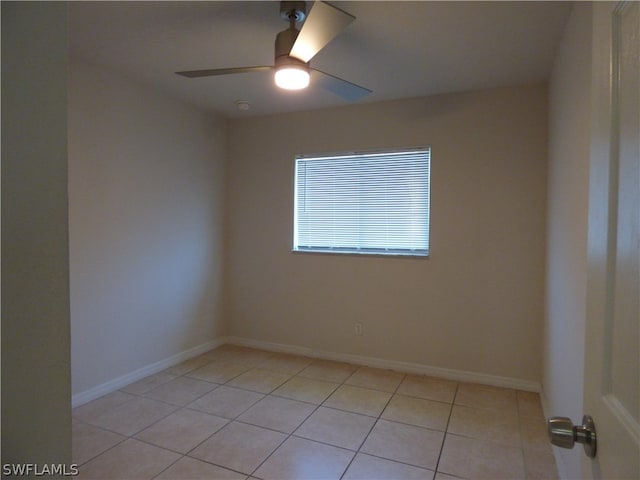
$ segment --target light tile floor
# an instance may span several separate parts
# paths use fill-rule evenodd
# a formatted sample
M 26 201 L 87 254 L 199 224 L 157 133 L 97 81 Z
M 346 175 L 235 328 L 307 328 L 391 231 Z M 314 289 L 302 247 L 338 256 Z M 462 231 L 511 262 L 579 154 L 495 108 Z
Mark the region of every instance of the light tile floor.
M 79 478 L 138 479 L 255 479 L 272 480 L 341 479 L 345 480 L 404 479 L 450 480 L 455 479 L 557 479 L 556 467 L 546 433 L 539 397 L 535 393 L 455 382 L 229 345 L 225 345 L 74 409 L 73 416 L 73 461 L 79 465 Z

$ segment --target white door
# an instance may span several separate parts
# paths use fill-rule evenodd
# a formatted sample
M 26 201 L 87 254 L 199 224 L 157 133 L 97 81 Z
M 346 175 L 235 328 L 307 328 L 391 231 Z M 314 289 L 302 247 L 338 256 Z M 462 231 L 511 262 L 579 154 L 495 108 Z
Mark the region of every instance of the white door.
M 593 417 L 597 433 L 597 456 L 593 459 L 584 458 L 583 470 L 587 476 L 598 479 L 640 479 L 640 153 L 640 1 L 625 2 L 599 2 L 594 4 L 593 69 L 593 122 L 589 201 L 587 320 L 585 358 L 585 387 L 584 404 L 585 412 Z

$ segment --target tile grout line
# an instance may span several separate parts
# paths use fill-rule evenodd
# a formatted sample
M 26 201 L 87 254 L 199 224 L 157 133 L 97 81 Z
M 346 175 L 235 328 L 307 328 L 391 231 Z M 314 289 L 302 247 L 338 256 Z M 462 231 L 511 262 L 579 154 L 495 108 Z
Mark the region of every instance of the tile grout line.
M 351 466 L 357 455 L 361 453 L 361 450 L 371 434 L 373 430 L 380 420 L 384 412 L 396 394 L 400 386 L 407 376 L 405 373 L 402 377 L 398 384 L 394 390 L 376 418 L 376 419 L 356 451 L 351 460 L 345 469 L 340 477 L 342 479 Z
M 270 459 L 275 453 L 288 439 L 292 437 L 294 432 L 312 415 L 316 412 L 321 405 L 314 404 L 315 408 L 305 418 L 291 433 L 279 432 L 286 435 L 284 439 L 278 445 L 249 475 L 249 477 L 253 477 L 256 472 L 260 469 L 262 465 Z M 277 395 L 273 395 L 273 391 L 274 392 L 283 385 L 289 382 L 290 380 L 299 375 L 299 373 L 309 366 L 307 365 L 295 373 L 286 373 L 291 376 L 284 382 L 276 387 L 263 398 L 266 398 L 272 396 L 278 398 L 286 398 L 288 397 L 278 397 Z M 296 400 L 292 399 L 288 398 L 289 400 Z M 276 373 L 282 373 L 281 371 Z M 261 428 L 266 428 L 264 427 L 258 427 Z M 238 416 L 236 419 L 240 417 Z M 256 427 L 258 426 L 252 425 Z
M 120 441 L 103 451 L 86 460 L 82 465 L 84 465 L 130 439 L 141 442 L 154 447 L 180 455 L 177 459 L 159 473 L 159 475 L 189 453 L 199 446 L 236 419 L 258 402 L 255 402 L 247 408 L 247 409 L 232 419 L 226 419 L 228 422 L 186 453 L 179 452 L 136 438 L 134 436 L 149 428 L 173 414 L 183 409 L 187 409 L 187 405 L 176 405 L 171 403 L 146 396 L 150 392 L 165 385 L 174 380 L 182 377 L 202 381 L 216 385 L 210 392 L 204 393 L 193 400 L 188 405 L 194 402 L 200 398 L 217 389 L 221 384 L 186 376 L 187 374 L 199 368 L 210 364 L 216 362 L 215 358 L 213 360 L 193 369 L 178 375 L 172 374 L 172 378 L 158 385 L 153 386 L 146 390 L 138 392 L 128 392 L 123 389 L 117 391 L 135 397 L 159 402 L 176 408 L 164 416 L 156 420 L 143 428 L 128 435 L 123 434 L 82 420 L 76 417 L 77 421 L 95 428 L 125 437 Z M 125 404 L 134 400 L 134 397 L 120 404 L 116 405 L 112 409 L 118 408 Z M 243 372 L 227 380 L 224 385 L 246 372 Z M 241 365 L 249 367 L 248 371 L 259 367 L 243 364 Z M 194 409 L 188 409 L 194 411 L 199 411 Z
M 285 439 L 252 471 L 249 477 L 253 477 L 256 472 L 267 462 L 284 443 L 294 436 L 295 432 L 310 418 L 337 389 L 344 384 L 344 382 L 337 385 L 326 397 L 320 404 L 313 404 L 315 407 L 296 428 L 294 428 L 292 432 L 287 434 Z M 296 373 L 292 375 L 290 379 L 283 383 L 283 385 L 295 377 L 301 372 L 309 366 L 307 366 Z M 272 395 L 277 398 L 286 398 L 289 400 L 299 401 L 299 400 L 283 397 L 279 397 L 276 395 Z M 267 396 L 271 396 L 274 391 L 281 387 L 277 387 Z M 338 383 L 336 382 L 326 382 L 329 383 Z M 306 376 L 301 378 L 307 378 Z M 301 438 L 300 436 L 295 438 Z
M 245 423 L 238 420 L 237 419 L 258 403 L 268 396 L 271 395 L 260 392 L 251 391 L 251 393 L 259 393 L 263 395 L 263 397 L 249 405 L 249 406 L 234 417 L 230 419 L 206 412 L 201 412 L 210 414 L 220 418 L 224 418 L 229 421 L 188 451 L 184 456 L 208 463 L 229 470 L 239 473 L 243 475 L 248 475 L 244 472 L 240 472 L 232 469 L 226 466 L 219 465 L 199 458 L 190 456 L 189 454 L 206 442 L 219 432 L 231 424 L 236 421 L 239 423 L 256 427 L 255 425 Z M 227 383 L 247 372 L 243 372 L 231 378 L 219 386 L 226 386 L 229 388 L 237 388 L 246 391 L 250 391 L 240 388 L 227 385 Z M 204 396 L 216 390 L 217 388 L 203 395 Z M 259 367 L 251 367 L 248 371 Z M 200 410 L 191 409 L 198 412 Z M 279 448 L 280 445 L 275 449 Z
M 186 373 L 187 373 L 201 367 L 197 367 L 194 369 L 179 375 L 174 375 L 172 379 L 159 385 L 152 387 L 145 391 L 141 392 L 127 392 L 121 388 L 116 391 L 139 398 L 155 401 L 175 407 L 177 408 L 143 428 L 129 435 L 127 435 L 84 421 L 76 417 L 76 420 L 78 420 L 93 427 L 120 435 L 124 437 L 124 439 L 100 453 L 85 461 L 80 467 L 85 465 L 118 446 L 124 443 L 128 440 L 134 440 L 170 452 L 181 455 L 176 460 L 156 475 L 153 477 L 155 478 L 187 455 L 180 452 L 176 452 L 172 450 L 151 443 L 140 439 L 134 438 L 134 436 L 168 417 L 186 407 L 187 406 L 177 406 L 164 401 L 147 397 L 145 394 L 150 392 L 178 378 L 186 377 Z M 107 410 L 110 410 L 118 408 L 134 400 L 134 397 L 128 400 Z M 205 441 L 224 427 L 223 426 L 203 441 Z M 210 362 L 208 362 L 202 366 L 213 363 L 214 359 Z M 218 388 L 220 385 L 218 384 L 212 391 Z M 208 392 L 199 397 L 206 395 Z M 191 376 L 186 378 L 192 378 Z M 207 383 L 213 383 L 212 381 Z M 189 452 L 193 450 L 192 448 Z
M 84 461 L 82 467 L 130 439 L 179 455 L 175 461 L 156 474 L 154 478 L 161 474 L 186 457 L 244 475 L 248 474 L 222 465 L 190 456 L 190 453 L 233 422 L 237 422 L 258 428 L 262 428 L 283 434 L 284 438 L 262 462 L 251 472 L 250 477 L 281 448 L 283 444 L 292 437 L 299 438 L 351 452 L 354 454 L 339 478 L 344 477 L 358 454 L 363 454 L 362 449 L 383 417 L 385 411 L 396 395 L 403 396 L 398 392 L 402 384 L 410 374 L 393 371 L 402 375 L 393 392 L 367 386 L 355 385 L 346 383 L 365 366 L 350 365 L 356 369 L 340 381 L 332 381 L 301 375 L 304 371 L 320 359 L 310 358 L 310 362 L 295 373 L 283 372 L 276 369 L 265 368 L 262 364 L 272 359 L 275 355 L 250 363 L 237 362 L 235 355 L 243 355 L 242 351 L 227 351 L 218 356 L 206 357 L 208 361 L 204 364 L 179 374 L 171 374 L 171 379 L 140 392 L 128 392 L 121 389 L 117 391 L 133 397 L 104 411 L 116 410 L 137 398 L 141 398 L 161 403 L 173 407 L 173 410 L 141 429 L 129 435 L 125 435 L 75 417 L 74 418 L 81 423 L 103 431 L 115 433 L 125 438 L 104 451 Z M 194 411 L 224 419 L 226 423 L 184 454 L 134 437 L 134 436 L 164 420 L 168 417 L 180 411 Z M 296 435 L 304 423 L 322 407 L 375 419 L 375 420 L 356 450 Z M 241 416 L 267 397 L 274 398 L 284 398 L 314 406 L 313 410 L 289 433 L 239 420 Z M 221 386 L 261 394 L 261 398 L 252 403 L 241 412 L 232 418 L 224 417 L 190 407 L 189 405 L 216 390 Z M 391 394 L 384 406 L 376 416 L 361 413 L 325 405 L 328 400 L 342 386 L 347 386 L 383 392 Z M 147 396 L 151 392 L 179 378 L 201 381 L 214 385 L 213 389 L 196 397 L 185 405 L 179 405 Z M 275 391 L 294 378 L 310 379 L 335 384 L 335 388 L 318 404 L 299 400 L 274 394 Z M 249 387 L 229 385 L 235 379 L 255 369 L 262 369 L 287 375 L 288 379 L 279 384 L 269 392 L 253 390 Z M 222 384 L 208 380 L 188 376 L 196 370 L 218 362 L 233 363 L 243 366 L 248 369 L 231 377 Z M 460 385 L 457 381 L 447 420 L 442 442 L 434 471 L 434 477 L 438 473 L 446 439 Z M 518 422 L 520 437 L 520 450 L 524 464 L 525 458 L 520 404 L 518 401 Z M 426 469 L 425 467 L 383 457 L 373 454 L 366 454 L 371 456 L 400 464 Z M 412 423 L 396 422 L 405 425 L 421 427 Z M 407 397 L 418 398 L 423 397 L 406 394 Z M 430 427 L 429 430 L 439 431 Z M 526 478 L 526 466 L 524 474 Z
M 249 369 L 230 378 L 223 384 L 188 376 L 187 374 L 202 367 L 209 365 L 218 361 L 225 361 L 213 359 L 213 360 L 194 369 L 177 376 L 175 377 L 178 378 L 183 377 L 195 380 L 202 381 L 216 385 L 214 389 L 199 396 L 186 405 L 181 406 L 176 410 L 163 418 L 163 419 L 176 412 L 183 409 L 203 413 L 227 420 L 225 424 L 213 432 L 199 443 L 185 453 L 178 452 L 147 442 L 142 441 L 144 440 L 135 439 L 154 446 L 160 448 L 180 454 L 181 456 L 154 477 L 155 478 L 183 458 L 187 457 L 198 461 L 202 461 L 207 463 L 227 470 L 236 472 L 242 475 L 246 475 L 245 473 L 195 457 L 188 455 L 216 434 L 225 428 L 233 422 L 260 401 L 268 395 L 261 392 L 251 391 L 254 393 L 260 393 L 264 395 L 263 397 L 250 405 L 243 411 L 233 418 L 231 419 L 192 408 L 187 406 L 201 398 L 216 390 L 221 386 L 226 386 L 229 388 L 238 388 L 227 385 L 231 381 L 247 372 L 259 367 L 256 366 L 252 366 L 238 362 L 232 362 L 226 361 L 227 363 L 236 363 L 250 368 Z M 158 423 L 160 420 L 139 431 L 142 431 Z M 155 387 L 149 390 L 150 391 L 159 387 Z M 144 394 L 140 394 L 142 397 Z
M 81 464 L 77 465 L 79 470 L 85 465 L 111 450 L 117 446 L 123 443 L 129 439 L 131 437 L 125 437 L 125 438 L 119 441 L 105 450 L 93 456 L 86 460 Z M 110 432 L 112 431 L 107 430 L 105 430 Z
M 221 386 L 226 386 L 229 388 L 239 388 L 226 385 L 231 381 L 247 372 L 258 367 L 254 366 L 243 372 L 229 379 L 224 384 L 216 383 L 205 380 L 187 376 L 187 374 L 193 371 L 186 372 L 181 376 L 214 384 L 217 386 L 214 389 L 201 395 L 187 404 L 180 408 L 203 413 L 228 420 L 223 426 L 213 432 L 199 443 L 185 453 L 177 460 L 172 465 L 181 459 L 185 457 L 204 462 L 231 471 L 236 472 L 242 475 L 247 475 L 243 472 L 240 472 L 225 466 L 220 465 L 195 457 L 188 455 L 199 447 L 213 436 L 225 428 L 233 422 L 256 404 L 268 396 L 270 394 L 265 394 L 261 392 L 251 391 L 254 393 L 260 393 L 264 395 L 263 397 L 250 405 L 243 411 L 233 418 L 231 419 L 192 408 L 188 406 L 199 399 L 218 389 Z M 214 360 L 194 369 L 194 370 L 208 365 L 217 361 L 218 360 Z M 163 472 L 171 466 L 170 464 Z M 249 365 L 243 364 L 245 366 Z M 161 471 L 158 475 L 162 473 Z
M 152 479 L 155 479 L 167 470 L 180 461 L 185 457 L 185 454 L 181 454 L 181 456 L 176 459 L 176 460 L 152 477 Z
M 393 396 L 406 376 L 406 374 L 403 374 L 402 378 L 391 395 L 381 412 L 376 419 L 365 438 L 356 451 L 321 441 L 309 439 L 295 435 L 295 434 L 310 417 L 322 407 L 325 408 L 332 408 L 330 407 L 325 407 L 324 403 L 342 386 L 350 384 L 345 383 L 363 367 L 358 367 L 351 374 L 347 376 L 340 382 L 328 382 L 338 384 L 324 399 L 320 404 L 314 404 L 316 407 L 276 448 L 270 453 L 252 473 L 252 477 L 266 461 L 288 440 L 292 437 L 298 438 L 345 450 L 353 453 L 353 457 L 345 468 L 341 475 L 342 478 L 359 452 L 361 447 L 364 443 L 375 426 L 382 413 L 393 397 Z M 301 372 L 305 370 L 309 365 L 291 376 L 293 378 L 299 376 Z M 349 413 L 354 413 L 356 412 L 344 411 Z M 291 400 L 300 401 L 298 400 L 288 398 Z M 345 410 L 334 409 L 335 410 L 343 411 Z M 313 380 L 317 380 L 319 379 L 311 378 Z M 303 376 L 301 378 L 309 378 Z M 274 397 L 278 397 L 277 395 L 273 395 Z M 284 399 L 288 397 L 280 397 Z M 371 418 L 375 418 L 370 416 L 369 416 Z
M 98 428 L 124 436 L 124 439 L 103 452 L 95 456 L 83 463 L 84 466 L 90 461 L 96 458 L 128 440 L 134 440 L 170 452 L 180 455 L 178 458 L 160 472 L 153 477 L 154 478 L 160 475 L 183 458 L 187 456 L 187 454 L 169 449 L 135 437 L 139 433 L 149 428 L 172 415 L 181 410 L 186 409 L 186 405 L 177 406 L 168 402 L 152 398 L 146 396 L 144 395 L 178 378 L 186 377 L 187 378 L 185 374 L 177 375 L 172 379 L 159 385 L 153 387 L 143 392 L 135 393 L 127 392 L 123 390 L 117 390 L 120 392 L 139 398 L 155 401 L 175 407 L 177 408 L 143 428 L 129 435 L 125 435 L 93 424 L 88 424 Z M 134 400 L 133 398 L 112 408 L 119 408 L 119 407 Z M 195 401 L 210 392 L 206 392 L 192 401 Z M 229 423 L 214 432 L 212 435 L 216 433 Z M 212 391 L 216 389 L 221 385 L 215 383 L 216 387 Z M 210 384 L 214 382 L 206 382 Z
M 144 428 L 127 437 L 165 450 L 179 454 L 182 456 L 166 468 L 168 468 L 185 456 L 188 456 L 192 451 L 228 425 L 232 422 L 236 421 L 242 423 L 253 426 L 258 426 L 238 420 L 238 418 L 260 401 L 268 396 L 272 396 L 278 398 L 288 398 L 286 397 L 280 397 L 272 394 L 275 390 L 295 377 L 300 376 L 300 373 L 306 369 L 310 364 L 295 373 L 285 373 L 291 377 L 268 393 L 260 392 L 246 388 L 228 385 L 228 383 L 247 372 L 257 368 L 261 368 L 260 364 L 254 365 L 250 365 L 240 362 L 233 362 L 233 359 L 217 359 L 214 360 L 188 371 L 178 375 L 174 375 L 174 378 L 168 381 L 142 392 L 122 392 L 138 397 L 156 401 L 178 408 Z M 146 441 L 134 438 L 135 435 L 152 426 L 171 415 L 183 409 L 209 414 L 209 412 L 203 412 L 187 406 L 223 385 L 227 386 L 230 388 L 237 388 L 243 390 L 262 394 L 264 397 L 251 405 L 237 416 L 231 419 L 226 418 L 224 419 L 229 421 L 222 427 L 214 432 L 208 437 L 190 450 L 186 454 L 162 447 Z M 171 403 L 146 396 L 150 392 L 180 377 L 188 378 L 193 380 L 204 381 L 216 385 L 210 392 L 206 392 L 193 400 L 186 405 L 176 405 Z M 246 371 L 241 373 L 229 379 L 224 384 L 215 383 L 208 380 L 200 379 L 193 377 L 189 377 L 188 374 L 199 368 L 201 368 L 218 361 L 222 361 L 226 363 L 237 363 L 250 368 Z M 338 385 L 328 395 L 321 404 L 312 404 L 308 402 L 302 402 L 317 406 L 301 423 L 294 431 L 287 436 L 283 441 L 262 463 L 268 459 L 286 440 L 293 436 L 297 438 L 305 438 L 294 435 L 295 433 L 309 417 L 315 413 L 327 400 L 339 388 L 344 385 L 350 385 L 346 382 L 362 367 L 355 369 L 352 373 L 344 378 L 341 382 L 327 382 L 330 383 L 335 383 Z M 406 376 L 404 373 L 401 379 L 393 392 L 389 392 L 374 388 L 357 386 L 353 385 L 354 387 L 359 388 L 370 389 L 392 394 L 377 417 L 366 415 L 365 416 L 376 419 L 363 441 L 355 452 L 353 450 L 344 448 L 344 449 L 355 453 L 351 461 L 343 473 L 343 476 L 362 446 L 377 423 L 386 408 L 391 401 L 394 395 L 396 395 L 399 387 Z M 310 440 L 312 441 L 334 447 L 343 448 L 335 445 L 315 440 Z M 343 410 L 335 408 L 334 410 L 343 411 L 349 413 L 356 413 L 347 410 Z M 309 378 L 313 380 L 319 380 L 312 377 L 306 377 L 302 376 L 302 378 Z M 227 467 L 220 466 L 222 469 Z M 281 433 L 286 434 L 286 432 L 278 432 Z M 238 472 L 240 473 L 244 475 L 244 472 Z M 269 429 L 277 432 L 277 430 Z M 196 457 L 188 457 L 192 459 Z M 217 465 L 210 462 L 212 465 Z M 327 408 L 334 408 L 330 407 L 324 407 Z
M 444 449 L 445 442 L 447 437 L 449 426 L 453 412 L 454 407 L 460 384 L 456 382 L 456 388 L 451 402 L 451 406 L 449 414 L 443 435 L 442 443 L 440 449 L 435 469 L 434 478 L 437 474 L 440 463 Z

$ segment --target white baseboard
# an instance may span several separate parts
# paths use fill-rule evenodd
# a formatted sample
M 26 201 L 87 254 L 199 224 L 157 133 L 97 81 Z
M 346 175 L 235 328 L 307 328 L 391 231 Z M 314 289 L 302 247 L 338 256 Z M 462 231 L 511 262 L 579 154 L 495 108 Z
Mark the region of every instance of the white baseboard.
M 291 345 L 263 341 L 240 337 L 221 337 L 215 340 L 197 346 L 131 372 L 79 393 L 72 395 L 72 408 L 76 407 L 119 389 L 142 378 L 159 372 L 184 361 L 227 343 L 282 353 L 302 355 L 314 358 L 345 362 L 360 365 L 392 370 L 417 375 L 424 375 L 461 382 L 474 383 L 533 392 L 541 392 L 541 387 L 539 382 L 467 371 L 430 366 L 416 363 L 397 361 L 365 356 L 347 354 Z
M 177 364 L 215 348 L 227 342 L 225 338 L 219 338 L 214 340 L 181 352 L 172 356 L 141 368 L 79 393 L 72 395 L 72 409 L 123 387 L 145 377 L 159 372 Z
M 474 383 L 533 392 L 540 392 L 541 386 L 539 382 L 468 371 L 459 370 L 430 366 L 416 363 L 388 360 L 379 358 L 333 352 L 251 339 L 240 337 L 225 337 L 224 342 L 232 344 L 283 353 L 288 353 L 329 360 L 345 362 L 360 365 L 392 370 L 412 374 L 429 376 L 466 383 Z

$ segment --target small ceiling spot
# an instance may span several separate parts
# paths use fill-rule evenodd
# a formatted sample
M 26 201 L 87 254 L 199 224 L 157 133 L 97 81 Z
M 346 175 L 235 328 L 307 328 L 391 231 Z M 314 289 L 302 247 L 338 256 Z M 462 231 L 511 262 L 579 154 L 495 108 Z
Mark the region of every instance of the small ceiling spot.
M 249 102 L 242 100 L 238 100 L 234 102 L 236 106 L 236 108 L 240 111 L 247 111 L 249 110 L 251 105 L 250 104 Z

